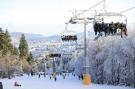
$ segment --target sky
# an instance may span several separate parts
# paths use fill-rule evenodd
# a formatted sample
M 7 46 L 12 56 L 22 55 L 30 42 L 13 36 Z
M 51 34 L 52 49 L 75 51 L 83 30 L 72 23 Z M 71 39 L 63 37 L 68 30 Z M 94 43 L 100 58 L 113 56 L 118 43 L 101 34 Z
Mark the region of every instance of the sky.
M 85 10 L 97 3 L 103 0 L 0 0 L 0 27 L 4 28 L 2 29 L 6 29 L 6 28 L 11 32 L 20 32 L 31 33 L 42 34 L 46 36 L 57 34 L 60 34 L 64 31 L 65 27 L 65 22 L 67 22 L 70 18 L 72 16 L 71 13 L 72 10 Z M 106 0 L 106 7 L 107 11 L 116 12 L 120 12 L 131 7 L 135 6 L 135 1 L 133 0 Z M 133 10 L 123 14 L 127 15 L 129 20 L 128 23 L 134 22 L 133 17 L 134 15 L 135 17 L 135 10 Z M 69 29 L 74 30 L 78 32 L 82 32 L 83 30 L 83 26 L 81 25 L 73 25 L 75 26 L 70 26 Z M 102 8 L 102 5 L 100 5 L 96 8 Z

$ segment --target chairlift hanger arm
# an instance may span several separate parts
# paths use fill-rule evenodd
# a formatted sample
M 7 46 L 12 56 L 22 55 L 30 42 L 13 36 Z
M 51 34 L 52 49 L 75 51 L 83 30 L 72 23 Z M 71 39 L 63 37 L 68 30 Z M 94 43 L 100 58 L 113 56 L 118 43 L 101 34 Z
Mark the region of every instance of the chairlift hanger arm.
M 120 13 L 108 12 L 104 13 L 100 13 L 97 15 L 95 16 L 122 16 L 122 14 Z
M 96 19 L 94 18 L 72 18 L 69 20 L 70 21 L 65 24 L 78 24 L 91 23 Z

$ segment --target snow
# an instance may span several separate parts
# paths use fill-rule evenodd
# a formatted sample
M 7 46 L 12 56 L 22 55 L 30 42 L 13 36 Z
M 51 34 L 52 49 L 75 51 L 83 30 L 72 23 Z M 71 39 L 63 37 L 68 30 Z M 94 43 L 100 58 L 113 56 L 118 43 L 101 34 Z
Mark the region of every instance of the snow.
M 12 79 L 1 79 L 4 88 L 2 89 L 133 89 L 135 88 L 131 88 L 122 86 L 116 86 L 104 85 L 92 84 L 88 86 L 85 86 L 83 85 L 81 80 L 78 80 L 77 76 L 75 77 L 70 74 L 70 75 L 65 78 L 67 79 L 63 79 L 62 76 L 57 76 L 57 80 L 56 82 L 52 79 L 49 78 L 49 76 L 43 77 L 42 75 L 41 78 L 37 78 L 39 77 L 37 75 L 32 77 L 28 77 L 27 75 L 21 77 L 17 77 Z M 22 85 L 21 87 L 15 87 L 14 84 L 15 80 L 16 81 Z

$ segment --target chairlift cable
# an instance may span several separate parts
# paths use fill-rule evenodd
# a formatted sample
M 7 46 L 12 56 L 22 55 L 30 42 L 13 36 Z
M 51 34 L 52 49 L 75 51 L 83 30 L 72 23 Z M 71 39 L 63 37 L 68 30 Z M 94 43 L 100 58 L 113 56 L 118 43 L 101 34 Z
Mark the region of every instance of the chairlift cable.
M 133 9 L 135 9 L 135 5 L 134 7 L 132 7 L 120 12 L 120 13 L 124 13 Z
M 81 16 L 79 15 L 83 14 L 88 11 L 95 7 L 104 2 L 104 0 L 103 0 L 98 3 L 94 5 L 86 10 L 85 10 L 81 13 L 77 14 L 77 16 Z

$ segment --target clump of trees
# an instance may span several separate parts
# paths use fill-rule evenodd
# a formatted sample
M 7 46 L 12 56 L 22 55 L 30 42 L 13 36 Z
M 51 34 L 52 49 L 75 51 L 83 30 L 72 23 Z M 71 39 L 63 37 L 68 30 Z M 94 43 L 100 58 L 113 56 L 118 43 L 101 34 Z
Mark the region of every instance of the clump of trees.
M 106 37 L 108 38 L 103 38 L 99 39 L 96 41 L 92 41 L 89 43 L 88 52 L 88 59 L 90 63 L 89 62 L 90 67 L 89 70 L 91 77 L 93 83 L 102 84 L 118 85 L 122 85 L 126 86 L 135 87 L 135 38 L 127 38 L 119 39 L 118 36 L 116 40 L 115 38 L 117 37 Z M 78 75 L 83 74 L 83 67 L 84 57 L 82 53 L 78 58 L 76 62 L 74 63 L 75 67 L 75 73 Z
M 0 29 L 0 77 L 6 77 L 10 78 L 15 74 L 17 74 L 30 71 L 32 69 L 33 59 L 32 52 L 31 54 L 28 50 L 28 45 L 24 35 L 23 33 L 20 39 L 20 41 L 19 48 L 15 47 L 12 43 L 11 41 L 11 37 L 7 29 L 6 30 L 5 32 L 1 27 Z

